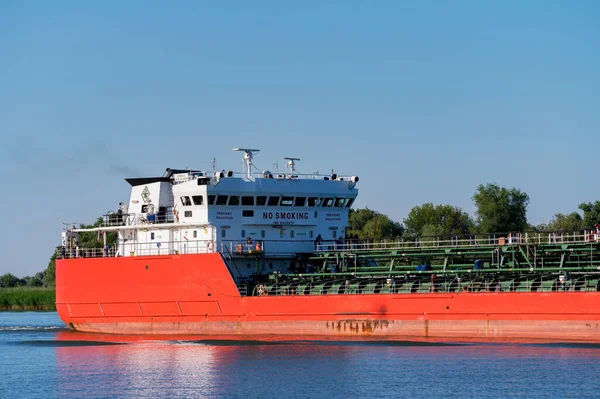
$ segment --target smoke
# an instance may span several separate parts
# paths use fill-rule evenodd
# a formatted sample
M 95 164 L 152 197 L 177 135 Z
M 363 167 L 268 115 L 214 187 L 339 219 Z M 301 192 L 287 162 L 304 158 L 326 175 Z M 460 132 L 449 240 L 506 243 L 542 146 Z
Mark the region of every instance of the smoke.
M 95 140 L 87 142 L 79 142 L 73 143 L 66 140 L 61 140 L 58 145 L 48 146 L 41 145 L 40 140 L 35 137 L 26 137 L 22 136 L 14 139 L 3 147 L 2 157 L 10 162 L 8 167 L 22 174 L 48 175 L 57 173 L 57 171 L 82 172 L 93 169 L 100 169 L 109 174 L 124 177 L 130 177 L 141 176 L 140 171 L 134 167 L 127 165 L 117 151 L 110 148 L 103 140 Z

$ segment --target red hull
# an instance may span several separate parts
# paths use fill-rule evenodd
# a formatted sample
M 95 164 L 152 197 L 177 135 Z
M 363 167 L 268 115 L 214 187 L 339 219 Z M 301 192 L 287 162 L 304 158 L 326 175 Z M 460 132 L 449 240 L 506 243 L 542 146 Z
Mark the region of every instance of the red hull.
M 423 338 L 506 339 L 536 339 L 550 341 L 571 341 L 600 342 L 600 292 L 476 293 L 390 294 L 241 297 L 219 253 L 192 255 L 75 259 L 57 261 L 57 309 L 61 318 L 69 327 L 79 331 L 124 334 L 172 334 L 251 337 L 278 337 L 390 339 Z

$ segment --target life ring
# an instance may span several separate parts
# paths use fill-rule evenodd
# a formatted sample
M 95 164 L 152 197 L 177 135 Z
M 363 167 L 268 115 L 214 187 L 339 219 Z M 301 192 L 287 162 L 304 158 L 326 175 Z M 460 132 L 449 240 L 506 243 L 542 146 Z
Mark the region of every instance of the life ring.
M 208 252 L 213 252 L 213 242 L 211 241 L 209 241 L 207 245 L 207 248 Z
M 267 290 L 265 288 L 263 284 L 260 284 L 257 289 L 257 292 L 259 296 L 263 296 L 267 294 Z

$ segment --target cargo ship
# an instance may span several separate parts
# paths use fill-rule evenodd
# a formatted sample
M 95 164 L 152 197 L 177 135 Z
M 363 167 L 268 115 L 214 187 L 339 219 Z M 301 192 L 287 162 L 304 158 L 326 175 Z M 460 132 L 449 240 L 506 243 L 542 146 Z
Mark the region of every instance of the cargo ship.
M 235 148 L 243 154 L 244 171 L 169 169 L 160 177 L 125 179 L 132 186 L 129 201 L 120 203 L 119 209 L 105 216 L 101 225 L 90 229 L 74 223 L 63 223 L 61 246 L 57 247 L 56 278 L 56 308 L 61 319 L 71 330 L 96 333 L 231 337 L 242 339 L 366 339 L 389 340 L 422 339 L 521 340 L 600 342 L 600 232 L 596 230 L 549 233 L 511 233 L 456 237 L 407 237 L 371 242 L 346 234 L 348 215 L 357 196 L 358 176 L 297 172 L 298 158 L 286 157 L 284 171 L 258 171 L 252 161 L 259 149 Z M 99 248 L 79 247 L 80 233 L 98 234 Z M 117 238 L 113 245 L 105 240 L 111 231 Z

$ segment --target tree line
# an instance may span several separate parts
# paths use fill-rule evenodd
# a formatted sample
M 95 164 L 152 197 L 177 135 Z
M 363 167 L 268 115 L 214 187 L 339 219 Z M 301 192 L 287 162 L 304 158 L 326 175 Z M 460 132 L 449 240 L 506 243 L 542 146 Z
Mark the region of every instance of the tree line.
M 473 217 L 457 206 L 427 203 L 412 208 L 402 222 L 395 221 L 383 214 L 368 208 L 350 209 L 347 235 L 364 240 L 378 240 L 410 236 L 435 236 L 440 237 L 483 234 L 487 233 L 571 231 L 591 229 L 600 224 L 600 201 L 579 204 L 579 212 L 575 211 L 567 214 L 558 213 L 553 216 L 548 224 L 530 225 L 527 219 L 527 208 L 530 198 L 526 193 L 516 188 L 507 188 L 492 183 L 478 186 L 472 197 L 476 210 Z M 20 279 L 9 273 L 0 277 L 0 288 L 6 288 L 24 286 L 37 287 L 41 286 L 50 287 L 55 286 L 55 270 L 56 252 L 51 258 L 45 271 Z M 78 234 L 78 245 L 82 248 L 103 248 L 104 238 L 98 236 L 96 232 L 83 232 Z M 116 246 L 117 232 L 105 232 L 108 245 Z M 106 218 L 101 216 L 91 225 L 81 225 L 80 228 L 89 228 L 100 227 Z M 119 218 L 120 213 L 108 215 L 108 219 Z
M 402 223 L 392 220 L 387 216 L 367 208 L 350 210 L 348 234 L 365 240 L 376 240 L 406 236 L 436 236 L 441 237 L 497 233 L 522 232 L 578 231 L 586 229 L 591 229 L 600 224 L 600 201 L 579 204 L 578 208 L 581 212 L 574 211 L 568 214 L 555 214 L 548 224 L 531 225 L 527 219 L 527 209 L 530 199 L 528 194 L 516 188 L 507 188 L 492 183 L 478 186 L 472 197 L 476 210 L 474 218 L 457 206 L 427 203 L 412 208 Z

